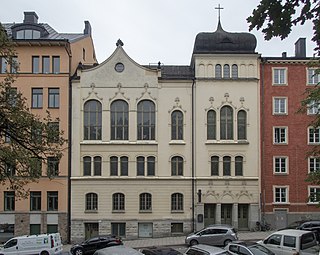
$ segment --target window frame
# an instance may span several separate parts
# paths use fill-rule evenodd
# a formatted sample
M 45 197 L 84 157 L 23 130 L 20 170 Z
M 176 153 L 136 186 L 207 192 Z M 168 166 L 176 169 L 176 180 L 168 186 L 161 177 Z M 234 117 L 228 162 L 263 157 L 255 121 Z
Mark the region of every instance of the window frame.
M 244 110 L 239 110 L 237 113 L 237 138 L 238 140 L 242 140 L 246 141 L 247 139 L 247 112 Z M 243 116 L 240 115 L 243 114 Z
M 175 212 L 179 211 L 180 212 L 184 211 L 184 197 L 182 193 L 177 192 L 172 194 L 171 195 L 171 212 Z
M 59 205 L 58 200 L 59 202 L 58 195 L 58 191 L 47 191 L 47 211 L 58 211 L 58 206 L 59 208 L 58 203 Z
M 173 156 L 171 159 L 171 176 L 184 176 L 184 161 L 183 157 L 179 156 Z
M 85 194 L 85 210 L 88 211 L 97 211 L 98 209 L 98 194 L 97 194 L 93 192 L 90 192 Z
M 273 97 L 273 115 L 287 115 L 288 113 L 288 98 L 286 97 Z
M 111 140 L 128 140 L 129 138 L 129 107 L 127 102 L 123 100 L 116 100 L 111 103 L 110 110 L 110 124 Z
M 231 176 L 231 165 L 232 159 L 231 161 L 231 156 L 224 156 L 223 159 L 223 176 Z
M 320 186 L 308 186 L 308 204 L 319 204 L 320 198 Z
M 59 176 L 59 163 L 60 163 L 58 158 L 56 157 L 48 157 L 47 160 L 47 176 Z
M 284 86 L 288 85 L 287 82 L 287 77 L 288 69 L 285 67 L 273 67 L 272 70 L 272 85 L 277 86 Z M 283 72 L 283 78 L 282 76 L 281 72 Z M 283 79 L 283 81 L 282 82 L 282 77 Z M 276 78 L 277 76 L 277 80 Z
M 35 74 L 39 74 L 40 72 L 40 57 L 38 56 L 32 56 L 32 73 Z
M 235 159 L 235 176 L 243 176 L 244 164 L 244 157 L 242 156 L 236 156 Z
M 30 191 L 30 211 L 41 211 L 41 191 Z
M 234 111 L 232 107 L 228 105 L 223 105 L 225 106 L 221 107 L 220 114 L 220 140 L 234 140 Z
M 174 110 L 171 114 L 171 140 L 183 140 L 184 138 L 184 118 L 183 113 L 179 110 Z
M 50 74 L 50 56 L 42 56 L 42 73 L 45 74 Z
M 125 211 L 125 195 L 123 193 L 119 192 L 112 194 L 112 210 L 113 212 L 118 211 Z
M 139 212 L 151 212 L 152 210 L 152 194 L 147 192 L 144 192 L 139 194 Z
M 60 56 L 52 56 L 52 73 L 55 74 L 59 74 L 60 72 Z
M 320 171 L 320 157 L 308 157 L 308 173 L 311 173 L 316 171 Z
M 56 109 L 60 108 L 60 88 L 48 88 L 48 108 Z
M 274 126 L 273 129 L 273 144 L 276 145 L 287 145 L 288 143 L 288 127 L 280 126 Z M 282 142 L 283 136 L 283 130 L 284 132 L 284 139 Z M 276 131 L 279 130 L 279 132 Z M 278 138 L 276 137 L 279 136 Z
M 273 159 L 273 173 L 277 175 L 286 174 L 288 174 L 288 156 L 274 156 Z
M 155 104 L 153 101 L 149 100 L 142 100 L 138 103 L 137 108 L 137 140 L 143 141 L 150 140 L 155 140 L 156 124 L 156 111 Z
M 32 88 L 31 91 L 32 95 L 31 100 L 31 108 L 34 109 L 42 109 L 43 107 L 43 88 Z
M 307 68 L 307 85 L 309 86 L 313 86 L 317 85 L 320 81 L 320 74 L 316 74 L 316 70 L 318 69 L 315 68 Z
M 219 176 L 219 169 L 220 157 L 216 155 L 212 155 L 214 156 L 211 156 L 210 160 L 210 164 L 211 176 Z M 216 159 L 218 160 L 213 160 Z
M 308 144 L 315 145 L 320 143 L 320 127 L 315 128 L 313 127 L 308 127 Z M 313 131 L 312 133 L 310 132 Z
M 83 140 L 101 140 L 102 138 L 102 105 L 100 101 L 92 99 L 92 100 L 85 101 L 83 111 L 84 109 L 83 116 L 83 131 L 84 133 Z M 93 117 L 93 119 L 91 115 L 95 115 Z
M 287 186 L 274 186 L 273 189 L 273 203 L 276 204 L 288 204 L 289 202 L 289 187 Z M 278 196 L 277 198 L 277 194 L 280 194 L 279 198 Z M 278 200 L 284 200 L 282 201 L 276 201 Z M 283 192 L 285 193 L 283 197 Z
M 215 110 L 211 109 L 207 111 L 207 140 L 216 140 L 217 138 L 217 114 Z
M 15 192 L 13 191 L 4 191 L 4 211 L 15 211 Z

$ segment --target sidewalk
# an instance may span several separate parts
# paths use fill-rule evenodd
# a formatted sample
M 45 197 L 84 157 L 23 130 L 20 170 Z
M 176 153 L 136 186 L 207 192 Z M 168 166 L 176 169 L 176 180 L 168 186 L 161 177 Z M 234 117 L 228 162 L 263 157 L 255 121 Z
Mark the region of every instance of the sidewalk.
M 154 246 L 172 246 L 185 245 L 185 236 L 176 236 L 178 237 L 174 237 L 152 238 L 139 239 L 131 240 L 124 240 L 124 245 L 129 247 L 136 248 L 140 248 Z M 263 239 L 274 231 L 270 231 L 262 232 L 261 231 L 255 232 L 251 232 L 247 231 L 249 232 L 238 232 L 238 236 L 239 240 L 259 240 Z M 65 244 L 67 245 L 63 245 L 63 249 L 64 253 L 69 251 L 71 246 L 70 244 Z

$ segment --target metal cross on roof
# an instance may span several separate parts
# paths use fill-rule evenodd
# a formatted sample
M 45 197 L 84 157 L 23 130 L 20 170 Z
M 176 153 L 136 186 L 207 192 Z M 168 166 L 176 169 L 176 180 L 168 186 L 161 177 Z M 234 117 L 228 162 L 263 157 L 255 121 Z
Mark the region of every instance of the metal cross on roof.
M 216 6 L 215 9 L 219 10 L 218 11 L 218 18 L 220 22 L 220 11 L 225 8 L 220 7 L 220 3 L 217 8 Z

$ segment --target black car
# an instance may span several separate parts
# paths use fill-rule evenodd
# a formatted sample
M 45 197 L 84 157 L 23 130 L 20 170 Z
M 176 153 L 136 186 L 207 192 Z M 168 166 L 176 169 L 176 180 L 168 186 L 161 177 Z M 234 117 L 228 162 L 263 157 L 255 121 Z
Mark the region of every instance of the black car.
M 296 221 L 292 223 L 286 228 L 284 229 L 295 229 L 306 230 L 314 232 L 316 236 L 318 242 L 319 240 L 320 242 L 320 220 L 299 220 L 301 221 Z
M 79 244 L 77 244 L 73 245 L 70 249 L 70 253 L 74 255 L 90 255 L 94 253 L 97 250 L 108 247 L 118 245 L 122 245 L 123 243 L 120 237 L 118 237 L 114 235 L 106 235 L 104 236 L 99 236 L 93 237 Z
M 166 247 L 151 247 L 147 248 L 143 248 L 139 250 L 139 251 L 145 255 L 178 255 L 183 254 L 178 251 L 172 248 Z

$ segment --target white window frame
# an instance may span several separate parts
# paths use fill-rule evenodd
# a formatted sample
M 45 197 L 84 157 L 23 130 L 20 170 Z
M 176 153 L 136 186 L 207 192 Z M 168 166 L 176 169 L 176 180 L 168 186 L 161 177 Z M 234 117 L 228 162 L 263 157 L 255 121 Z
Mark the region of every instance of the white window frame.
M 308 173 L 313 173 L 311 172 L 319 171 L 320 169 L 320 157 L 308 157 Z M 311 162 L 313 166 L 312 168 L 311 166 Z
M 281 85 L 279 86 L 287 85 L 287 68 L 279 67 L 275 67 L 273 68 L 272 69 L 272 84 L 275 85 Z M 275 77 L 278 72 L 278 78 Z M 282 75 L 282 71 L 283 73 L 283 78 Z
M 313 115 L 320 114 L 320 101 L 312 100 L 307 106 L 307 114 L 309 115 Z
M 308 144 L 319 144 L 320 142 L 320 128 L 318 127 L 316 128 L 312 127 L 308 127 Z M 318 132 L 314 132 L 312 136 L 312 140 L 310 140 L 310 130 L 315 130 Z
M 287 107 L 288 105 L 287 100 L 288 102 L 287 97 L 274 97 L 273 100 L 273 114 L 276 115 L 286 115 L 287 113 Z M 282 102 L 283 101 L 285 102 Z M 282 109 L 283 108 L 285 109 Z
M 276 204 L 289 204 L 289 186 L 273 186 L 273 203 Z M 277 189 L 284 189 L 285 191 L 285 201 L 283 202 L 276 201 L 276 193 Z M 282 198 L 281 196 L 280 199 Z
M 307 85 L 312 86 L 313 86 L 317 85 L 320 81 L 320 74 L 315 75 L 315 72 L 316 68 L 307 68 Z
M 309 197 L 308 202 L 308 204 L 319 204 L 319 201 L 310 201 L 311 191 L 311 189 L 319 190 L 320 193 L 320 186 L 308 186 L 308 199 Z
M 284 144 L 288 144 L 288 127 L 283 127 L 275 126 L 277 127 L 273 127 L 273 144 L 278 145 Z M 281 130 L 284 131 L 284 136 L 285 138 L 283 142 L 279 141 L 281 142 L 277 142 L 276 139 L 276 129 L 281 129 L 280 132 Z M 283 135 L 281 131 L 280 137 L 281 136 Z
M 288 157 L 286 156 L 274 156 L 273 159 L 273 170 L 274 174 L 288 174 L 288 165 L 289 167 L 288 161 Z M 278 158 L 281 162 L 279 162 L 280 166 L 279 168 L 281 170 L 279 171 L 275 170 L 277 169 L 276 165 L 277 167 L 277 160 Z M 282 161 L 284 161 L 285 166 L 284 167 L 284 171 L 281 171 L 282 169 L 281 165 Z

